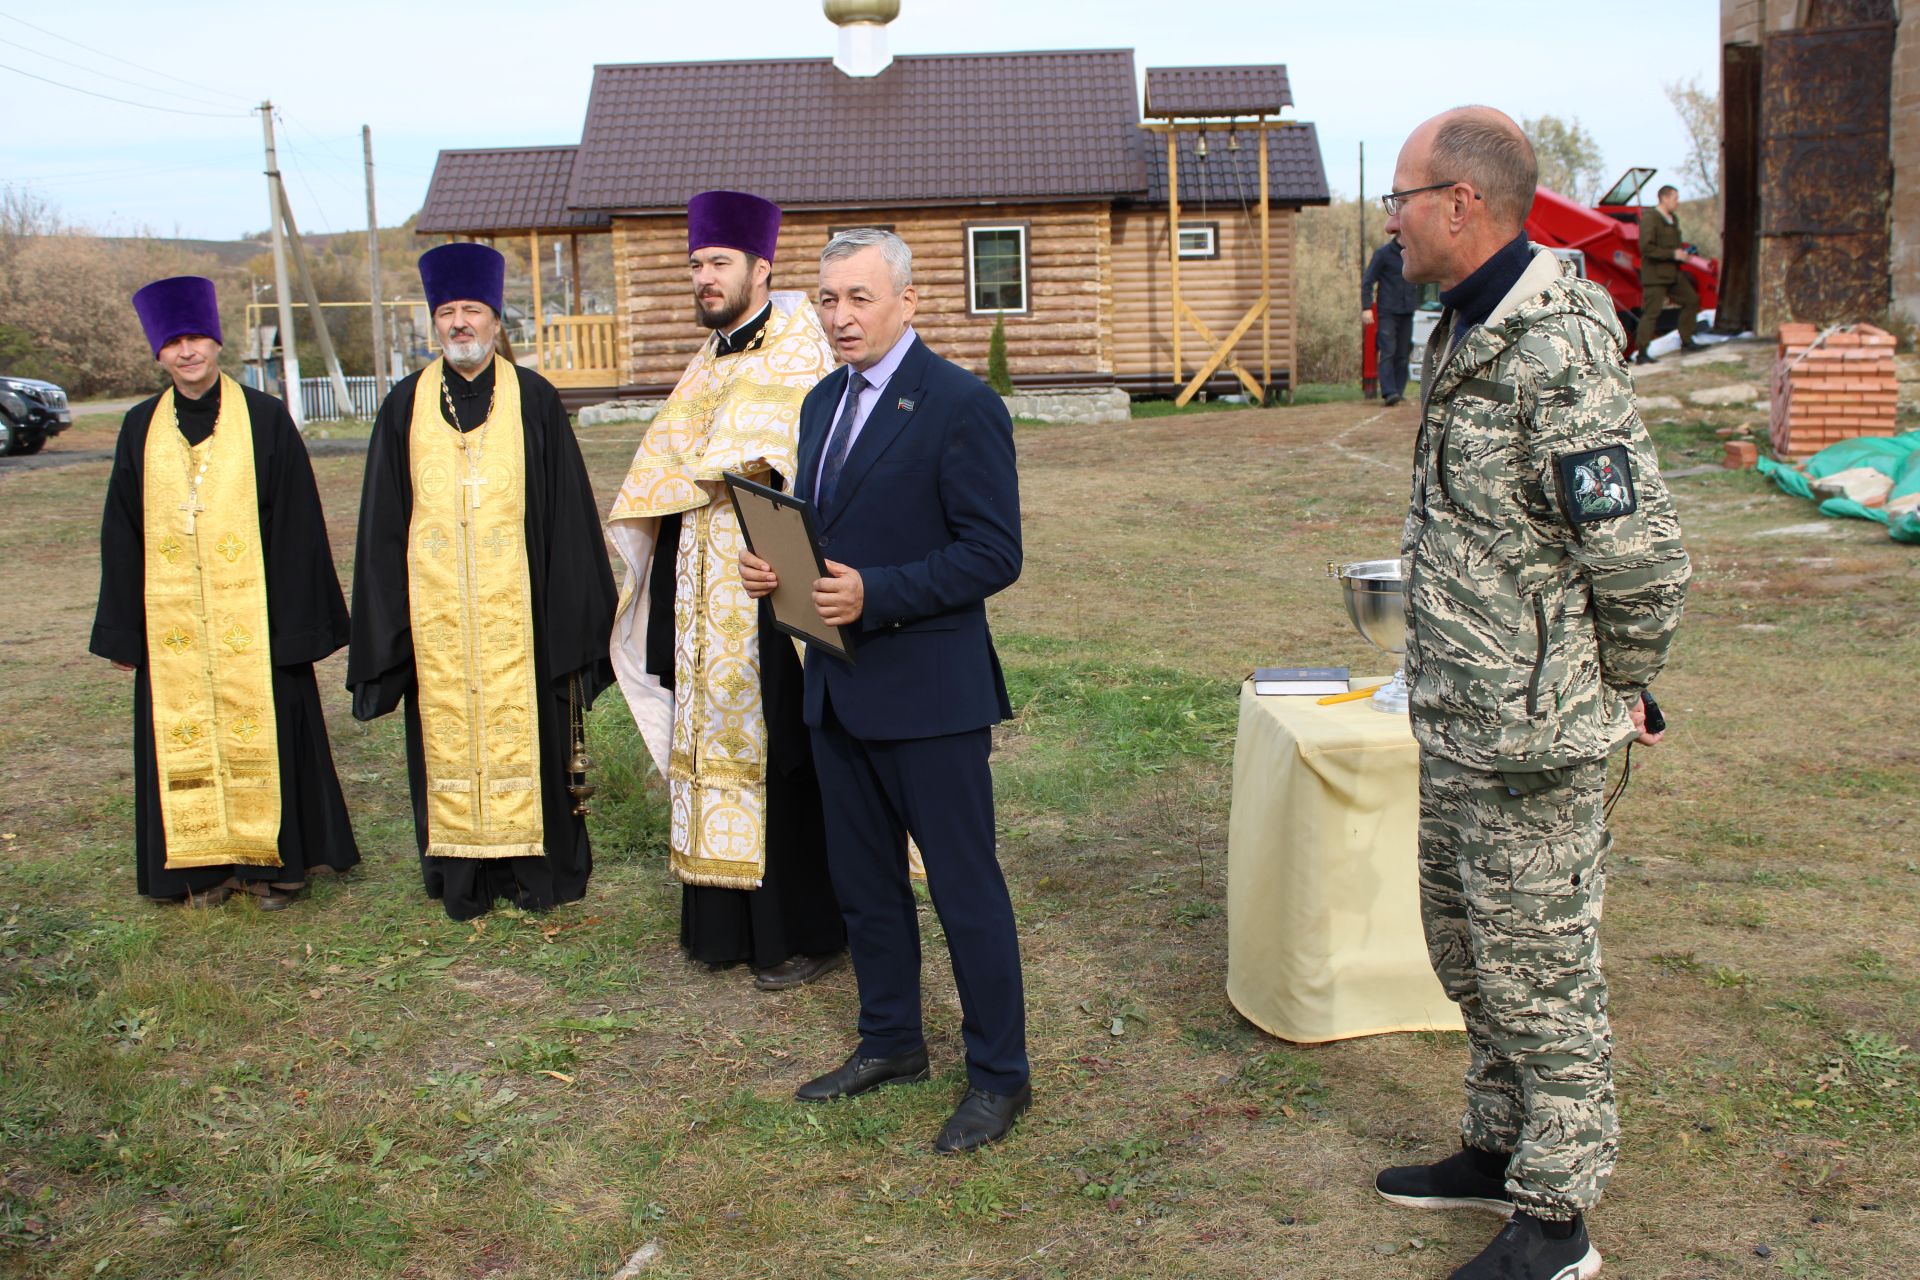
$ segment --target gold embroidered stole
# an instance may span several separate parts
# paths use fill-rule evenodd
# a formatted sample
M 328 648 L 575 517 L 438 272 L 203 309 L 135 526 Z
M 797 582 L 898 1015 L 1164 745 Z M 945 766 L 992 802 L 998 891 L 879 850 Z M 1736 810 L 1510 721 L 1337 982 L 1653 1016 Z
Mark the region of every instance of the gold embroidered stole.
M 517 376 L 512 365 L 495 356 L 493 405 L 485 425 L 464 434 L 441 417 L 444 359 L 436 359 L 421 372 L 415 391 L 408 443 L 413 496 L 408 545 L 409 606 L 427 787 L 428 856 L 490 859 L 545 854 L 531 581 L 525 544 L 526 506 L 525 436 Z
M 733 355 L 715 356 L 712 341 L 703 346 L 648 429 L 609 517 L 609 532 L 627 567 L 626 586 L 615 626 L 613 661 L 626 697 L 669 790 L 671 867 L 686 884 L 757 889 L 765 872 L 765 782 L 767 735 L 761 703 L 756 604 L 746 594 L 737 567 L 743 536 L 721 481 L 726 471 L 761 476 L 774 469 L 790 479 L 796 471 L 799 408 L 806 394 L 834 365 L 830 346 L 804 294 L 774 293 L 772 312 L 758 348 Z M 684 512 L 675 568 L 673 693 L 644 671 L 650 565 L 659 517 Z
M 149 425 L 144 447 L 145 608 L 154 748 L 168 869 L 240 864 L 278 867 L 281 802 L 267 596 L 251 423 L 243 390 L 222 374 L 215 432 L 198 446 L 189 446 L 179 431 L 174 390 L 163 392 Z

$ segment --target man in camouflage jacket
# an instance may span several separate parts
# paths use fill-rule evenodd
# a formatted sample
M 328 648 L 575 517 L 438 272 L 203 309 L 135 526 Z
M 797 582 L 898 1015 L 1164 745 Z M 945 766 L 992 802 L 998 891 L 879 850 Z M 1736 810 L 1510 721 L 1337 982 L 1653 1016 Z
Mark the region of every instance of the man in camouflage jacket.
M 1429 953 L 1442 985 L 1463 1011 L 1471 1053 L 1460 1153 L 1436 1164 L 1383 1171 L 1376 1185 L 1392 1201 L 1424 1207 L 1479 1207 L 1513 1215 L 1508 1227 L 1457 1278 L 1584 1280 L 1601 1268 L 1582 1217 L 1598 1200 L 1618 1148 L 1605 991 L 1597 940 L 1609 840 L 1600 806 L 1609 754 L 1645 732 L 1641 695 L 1661 669 L 1680 616 L 1689 569 L 1677 519 L 1622 362 L 1623 336 L 1607 294 L 1520 233 L 1535 182 L 1532 150 L 1512 120 L 1487 108 L 1464 108 L 1421 125 L 1402 151 L 1387 228 L 1405 244 L 1408 279 L 1439 282 L 1446 311 L 1424 354 L 1422 416 L 1404 541 L 1411 718 L 1421 757 L 1420 878 Z

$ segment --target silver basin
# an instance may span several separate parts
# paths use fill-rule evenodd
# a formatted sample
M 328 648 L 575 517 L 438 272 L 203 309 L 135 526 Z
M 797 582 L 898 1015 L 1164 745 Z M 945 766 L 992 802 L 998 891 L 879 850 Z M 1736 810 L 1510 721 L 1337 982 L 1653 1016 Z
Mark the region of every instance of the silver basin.
M 1347 610 L 1351 621 L 1362 636 L 1384 651 L 1402 655 L 1406 649 L 1404 586 L 1399 558 L 1328 565 L 1329 574 L 1340 581 Z

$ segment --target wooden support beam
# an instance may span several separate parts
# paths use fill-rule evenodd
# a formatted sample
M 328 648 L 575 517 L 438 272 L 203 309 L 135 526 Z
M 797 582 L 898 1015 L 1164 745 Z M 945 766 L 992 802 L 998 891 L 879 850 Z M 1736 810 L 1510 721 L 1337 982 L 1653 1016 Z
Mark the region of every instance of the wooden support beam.
M 1182 300 L 1177 304 L 1179 312 L 1200 332 L 1205 341 L 1214 346 L 1213 354 L 1176 397 L 1176 406 L 1184 406 L 1224 362 L 1258 404 L 1263 394 L 1263 388 L 1233 355 L 1234 348 L 1250 329 L 1253 323 L 1270 312 L 1270 295 L 1263 293 L 1225 340 L 1216 340 L 1211 331 Z
M 1181 333 L 1181 312 L 1184 306 L 1181 291 L 1178 224 L 1180 211 L 1178 184 L 1177 128 L 1169 127 L 1167 131 L 1167 155 L 1169 218 L 1170 282 L 1172 300 L 1172 382 L 1180 382 L 1183 367 Z M 1185 405 L 1185 398 L 1177 403 Z
M 1259 124 L 1259 196 L 1260 274 L 1263 300 L 1270 298 L 1273 290 L 1271 267 L 1268 124 L 1263 116 Z M 1261 317 L 1263 367 L 1265 376 L 1262 391 L 1256 395 L 1256 403 L 1265 404 L 1265 387 L 1274 385 L 1271 325 L 1271 306 L 1266 306 Z
M 573 233 L 569 238 L 569 267 L 570 299 L 569 314 L 576 315 L 584 314 L 583 292 L 580 273 L 580 237 Z
M 529 231 L 534 323 L 534 341 L 535 369 L 544 368 L 543 341 L 544 319 L 542 302 L 540 240 L 538 231 Z

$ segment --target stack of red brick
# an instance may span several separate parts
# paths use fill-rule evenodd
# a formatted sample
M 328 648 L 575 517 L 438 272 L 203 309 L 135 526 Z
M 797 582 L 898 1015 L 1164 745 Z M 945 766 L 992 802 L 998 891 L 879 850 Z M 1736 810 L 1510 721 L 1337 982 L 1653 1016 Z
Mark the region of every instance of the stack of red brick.
M 1792 458 L 1806 457 L 1836 442 L 1861 436 L 1894 434 L 1898 392 L 1894 359 L 1895 337 L 1871 325 L 1861 324 L 1825 333 L 1813 324 L 1791 323 L 1781 325 L 1772 389 L 1770 441 L 1777 456 Z

